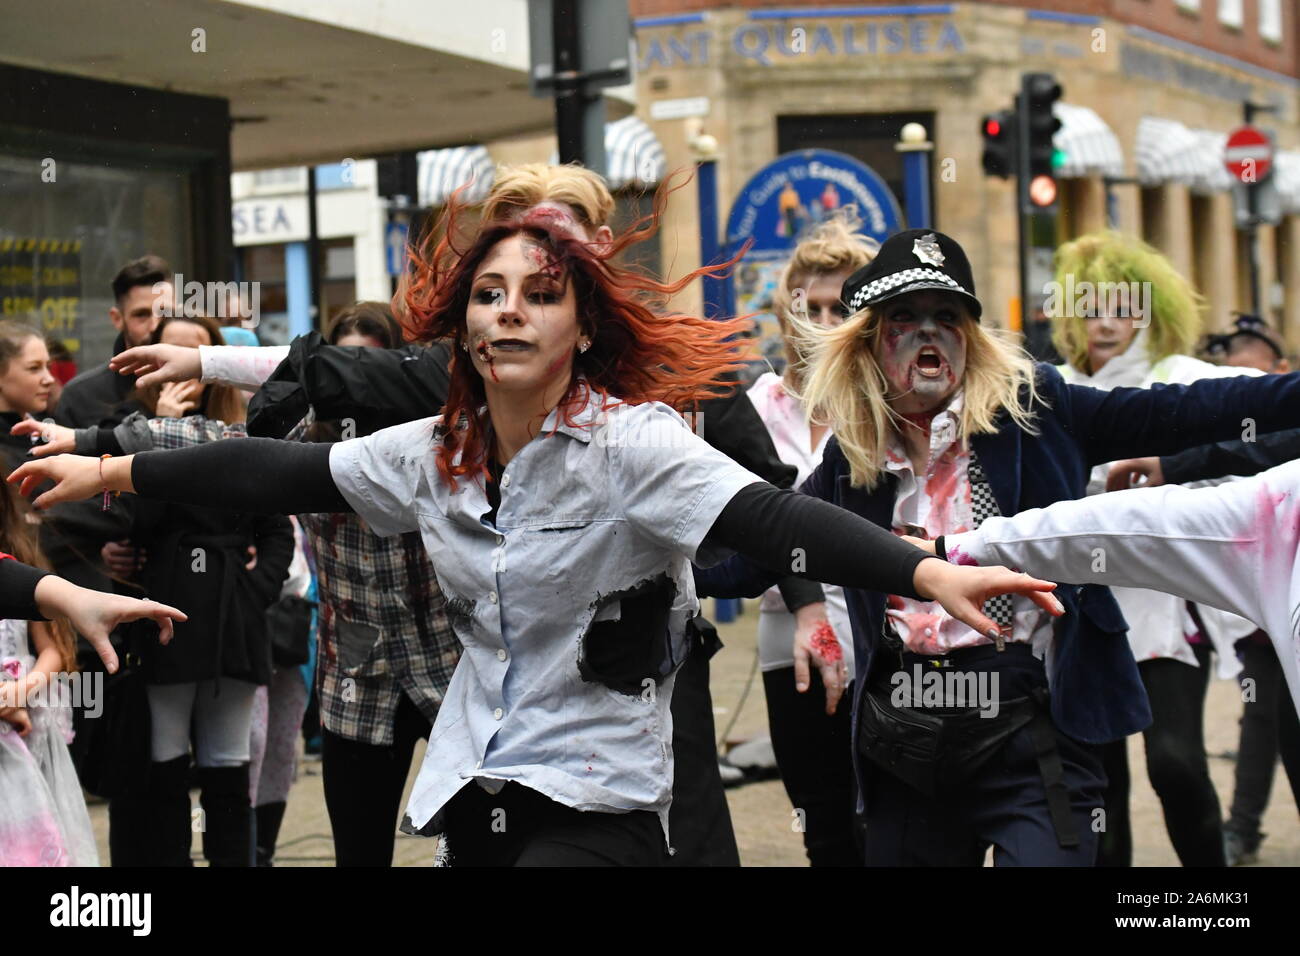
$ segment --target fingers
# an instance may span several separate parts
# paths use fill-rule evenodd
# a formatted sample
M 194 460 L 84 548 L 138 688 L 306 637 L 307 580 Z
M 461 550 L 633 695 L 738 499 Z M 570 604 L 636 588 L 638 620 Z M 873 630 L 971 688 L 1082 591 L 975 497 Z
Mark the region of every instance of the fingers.
M 810 685 L 810 678 L 809 655 L 808 649 L 796 640 L 794 648 L 794 666 L 796 690 L 800 693 L 806 692 Z
M 1111 468 L 1107 475 L 1106 482 L 1106 491 L 1111 491 L 1124 490 L 1130 487 L 1132 482 L 1132 472 L 1128 469 Z
M 39 434 L 43 426 L 42 422 L 32 419 L 24 419 L 13 425 L 11 429 L 12 434 L 19 435 L 24 435 Z
M 118 657 L 110 641 L 106 632 L 88 633 L 83 629 L 82 634 L 98 654 L 103 662 L 108 673 L 112 674 L 117 672 L 119 665 Z
M 834 714 L 845 690 L 846 680 L 846 672 L 842 661 L 819 661 L 819 669 L 826 694 L 826 712 L 829 717 Z

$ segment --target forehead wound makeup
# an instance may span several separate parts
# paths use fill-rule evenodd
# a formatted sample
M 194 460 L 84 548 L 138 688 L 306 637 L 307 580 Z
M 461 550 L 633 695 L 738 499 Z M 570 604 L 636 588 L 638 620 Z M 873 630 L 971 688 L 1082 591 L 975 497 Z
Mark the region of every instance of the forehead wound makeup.
M 527 260 L 546 278 L 555 282 L 560 282 L 563 277 L 563 270 L 557 257 L 539 242 L 533 239 L 525 238 L 523 242 L 523 252 Z
M 543 229 L 548 231 L 557 228 L 570 232 L 576 231 L 578 227 L 576 220 L 569 212 L 556 206 L 543 204 L 533 207 L 524 213 L 521 221 L 523 225 Z

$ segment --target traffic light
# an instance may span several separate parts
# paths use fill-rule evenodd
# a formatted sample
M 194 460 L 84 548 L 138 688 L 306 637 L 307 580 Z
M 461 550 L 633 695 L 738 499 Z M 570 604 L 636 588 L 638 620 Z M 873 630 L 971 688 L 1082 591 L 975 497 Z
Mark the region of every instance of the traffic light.
M 982 160 L 983 169 L 986 175 L 995 176 L 1005 179 L 1014 175 L 1016 166 L 1016 140 L 1015 135 L 1016 117 L 1013 111 L 1005 110 L 984 116 L 980 123 L 984 145 Z
M 1058 192 L 1055 172 L 1057 156 L 1053 138 L 1062 125 L 1053 113 L 1053 106 L 1062 96 L 1062 87 L 1051 74 L 1041 73 L 1023 74 L 1021 95 L 1018 100 L 1020 112 L 1020 128 L 1024 131 L 1025 141 L 1022 147 L 1022 178 L 1026 197 L 1032 209 L 1049 212 L 1054 209 Z

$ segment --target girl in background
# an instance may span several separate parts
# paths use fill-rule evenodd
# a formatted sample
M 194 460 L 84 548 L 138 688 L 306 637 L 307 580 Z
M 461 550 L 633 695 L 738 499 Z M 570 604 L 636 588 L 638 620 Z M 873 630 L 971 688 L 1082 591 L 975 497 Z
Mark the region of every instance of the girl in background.
M 0 866 L 98 866 L 98 855 L 81 788 L 68 749 L 72 736 L 70 689 L 65 679 L 76 671 L 75 638 L 66 617 L 43 622 L 8 619 L 0 621 Z M 7 491 L 0 495 L 0 549 L 28 565 L 49 567 L 36 542 L 35 525 L 28 520 L 28 503 Z
M 1109 231 L 1083 236 L 1059 248 L 1056 259 L 1057 287 L 1094 290 L 1095 304 L 1063 303 L 1053 320 L 1053 342 L 1067 364 L 1059 368 L 1066 382 L 1108 390 L 1117 387 L 1180 384 L 1256 371 L 1214 366 L 1189 356 L 1202 331 L 1203 302 L 1187 279 L 1159 252 L 1137 239 Z M 1210 609 L 1201 610 L 1172 594 L 1118 587 L 1111 589 L 1128 624 L 1128 637 L 1151 704 L 1153 722 L 1144 732 L 1149 779 L 1162 804 L 1169 836 L 1184 866 L 1221 866 L 1225 864 L 1218 798 L 1210 778 L 1203 733 L 1204 700 L 1211 674 L 1211 652 L 1218 650 L 1220 676 L 1232 677 L 1237 667 L 1234 641 L 1256 630 L 1245 621 Z M 1109 743 L 1102 754 L 1109 781 L 1106 794 L 1108 825 L 1101 842 L 1098 865 L 1131 866 L 1132 844 L 1128 810 L 1130 784 L 1126 740 Z M 1105 490 L 1109 464 L 1094 468 L 1088 494 Z
M 812 866 L 862 865 L 861 849 L 853 827 L 855 795 L 852 761 L 850 707 L 840 702 L 854 668 L 851 630 L 843 589 L 826 585 L 823 600 L 791 611 L 779 588 L 768 589 L 761 600 L 758 630 L 759 653 L 773 750 L 790 803 L 804 812 L 803 839 Z M 791 312 L 827 328 L 841 324 L 847 312 L 839 296 L 846 278 L 871 260 L 879 245 L 858 233 L 851 208 L 821 224 L 797 246 L 779 281 L 773 300 L 787 363 L 783 375 L 766 372 L 747 391 L 783 461 L 798 468 L 796 487 L 816 469 L 830 435 L 830 426 L 811 415 L 800 398 L 806 363 L 790 324 Z

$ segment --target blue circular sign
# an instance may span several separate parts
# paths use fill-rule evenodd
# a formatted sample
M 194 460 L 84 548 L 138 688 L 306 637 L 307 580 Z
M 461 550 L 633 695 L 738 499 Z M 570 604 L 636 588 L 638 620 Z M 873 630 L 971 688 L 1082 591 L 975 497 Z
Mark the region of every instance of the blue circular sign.
M 874 170 L 853 157 L 829 150 L 808 149 L 782 155 L 755 174 L 739 193 L 727 220 L 726 243 L 733 250 L 752 239 L 751 252 L 763 258 L 787 256 L 804 232 L 844 206 L 853 204 L 862 223 L 860 231 L 882 242 L 901 227 L 902 218 L 897 201 L 885 182 Z

